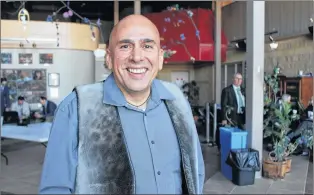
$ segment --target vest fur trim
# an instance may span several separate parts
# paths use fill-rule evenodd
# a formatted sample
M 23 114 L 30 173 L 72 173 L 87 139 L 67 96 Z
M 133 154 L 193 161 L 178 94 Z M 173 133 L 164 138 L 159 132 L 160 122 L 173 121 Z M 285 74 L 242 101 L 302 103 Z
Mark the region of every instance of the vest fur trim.
M 103 82 L 98 83 L 80 86 L 75 89 L 78 99 L 78 119 L 79 123 L 78 136 L 78 163 L 75 188 L 75 194 L 136 194 L 135 188 L 136 184 L 134 171 L 125 139 L 117 108 L 103 103 Z M 191 110 L 185 98 L 179 88 L 172 83 L 162 82 L 163 85 L 175 96 L 175 100 L 171 101 L 169 100 L 165 101 L 171 119 L 176 132 L 181 152 L 181 156 L 185 183 L 188 194 L 198 194 L 202 193 L 202 189 L 198 189 L 199 187 L 197 148 L 198 138 Z

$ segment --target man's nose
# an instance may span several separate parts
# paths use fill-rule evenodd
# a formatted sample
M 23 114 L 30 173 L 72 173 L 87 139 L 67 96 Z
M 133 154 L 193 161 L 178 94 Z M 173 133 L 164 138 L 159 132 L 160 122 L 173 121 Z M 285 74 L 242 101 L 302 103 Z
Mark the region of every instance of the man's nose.
M 131 55 L 132 60 L 135 62 L 140 62 L 142 60 L 143 56 L 142 57 L 142 52 L 141 48 L 137 47 L 136 46 L 133 50 L 132 54 Z

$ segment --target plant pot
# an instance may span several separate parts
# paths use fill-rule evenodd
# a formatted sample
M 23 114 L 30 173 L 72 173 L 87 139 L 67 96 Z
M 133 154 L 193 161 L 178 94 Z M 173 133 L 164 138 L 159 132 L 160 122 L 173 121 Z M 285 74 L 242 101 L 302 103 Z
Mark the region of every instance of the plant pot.
M 287 158 L 286 161 L 286 166 L 285 164 L 286 168 L 286 173 L 289 173 L 291 170 L 292 158 L 290 157 L 291 158 Z
M 263 162 L 263 176 L 268 178 L 275 179 L 283 179 L 285 176 L 287 172 L 287 170 L 290 171 L 291 167 L 291 159 L 281 162 L 272 162 L 274 161 L 264 159 Z M 289 165 L 290 162 L 290 167 Z

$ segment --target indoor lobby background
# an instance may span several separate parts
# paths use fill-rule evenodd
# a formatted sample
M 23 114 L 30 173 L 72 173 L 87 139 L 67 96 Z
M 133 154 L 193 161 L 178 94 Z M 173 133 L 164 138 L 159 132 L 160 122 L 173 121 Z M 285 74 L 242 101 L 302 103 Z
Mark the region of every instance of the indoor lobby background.
M 182 42 L 186 41 L 186 48 L 177 45 L 172 47 L 178 51 L 171 57 L 165 59 L 163 70 L 159 72 L 157 78 L 174 83 L 195 81 L 199 89 L 197 107 L 220 104 L 221 90 L 233 83 L 234 73 L 242 73 L 244 85 L 250 81 L 247 91 L 251 100 L 247 107 L 252 112 L 248 119 L 251 123 L 248 131 L 251 145 L 263 153 L 262 122 L 257 120 L 252 116 L 261 116 L 264 108 L 255 102 L 262 102 L 264 97 L 262 89 L 264 78 L 262 72 L 271 74 L 278 64 L 282 74 L 291 79 L 299 77 L 301 73 L 313 81 L 307 83 L 307 87 L 302 87 L 302 82 L 296 83 L 294 79 L 291 83 L 295 86 L 301 86 L 296 93 L 307 103 L 314 91 L 313 75 L 314 71 L 314 49 L 313 34 L 314 6 L 313 1 L 265 1 L 261 12 L 257 7 L 260 1 L 224 1 L 216 4 L 210 1 L 177 1 L 160 3 L 151 1 L 116 1 L 112 2 L 70 1 L 71 13 L 65 1 L 30 1 L 25 3 L 24 12 L 20 2 L 1 2 L 2 9 L 1 18 L 1 78 L 7 78 L 10 89 L 10 98 L 13 103 L 19 95 L 24 96 L 34 110 L 39 109 L 39 96 L 45 96 L 50 100 L 58 104 L 78 85 L 93 83 L 104 80 L 110 73 L 104 62 L 106 44 L 113 26 L 122 18 L 133 13 L 142 14 L 155 19 L 160 31 L 167 18 L 162 12 L 177 3 L 187 10 L 193 9 L 193 23 L 188 13 L 182 18 L 174 19 L 188 21 L 189 28 L 176 31 L 178 24 L 168 23 L 173 26 L 168 32 L 176 32 L 176 39 Z M 208 144 L 203 133 L 200 137 L 206 170 L 204 193 L 213 194 L 240 194 L 245 193 L 276 194 L 313 192 L 313 178 L 308 159 L 293 160 L 292 180 L 266 182 L 259 179 L 252 188 L 237 188 L 220 175 L 220 164 L 216 146 Z M 30 141 L 5 139 L 2 143 L 1 152 L 8 156 L 9 164 L 5 165 L 5 159 L 1 158 L 0 192 L 8 192 L 8 194 L 37 193 L 45 150 L 38 142 L 28 143 Z M 265 23 L 263 31 L 259 31 L 260 23 Z M 151 16 L 152 12 L 161 15 L 160 18 Z M 201 41 L 197 40 L 198 29 L 201 35 Z M 169 35 L 163 43 L 169 41 L 173 38 Z M 214 133 L 210 135 L 212 140 L 216 139 Z M 294 187 L 302 181 L 301 188 Z M 24 80 L 28 80 L 27 84 L 20 84 Z M 39 71 L 40 78 L 36 78 Z M 211 133 L 217 130 L 212 128 Z

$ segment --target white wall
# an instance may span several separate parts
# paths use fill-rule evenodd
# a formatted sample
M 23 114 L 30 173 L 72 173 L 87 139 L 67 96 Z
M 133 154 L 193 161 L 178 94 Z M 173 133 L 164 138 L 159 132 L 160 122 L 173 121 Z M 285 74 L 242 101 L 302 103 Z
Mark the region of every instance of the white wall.
M 94 55 L 92 51 L 80 51 L 76 50 L 54 49 L 1 49 L 1 53 L 12 53 L 12 64 L 2 64 L 0 69 L 46 69 L 48 79 L 48 73 L 60 73 L 60 78 L 59 97 L 53 99 L 49 93 L 48 80 L 47 83 L 47 98 L 57 103 L 63 100 L 72 91 L 75 86 L 89 83 L 93 83 L 95 80 L 95 59 Z M 18 63 L 18 53 L 33 53 L 33 63 L 28 66 L 25 66 Z M 47 67 L 39 63 L 39 53 L 53 53 L 53 64 Z
M 95 62 L 95 82 L 98 82 L 106 79 L 109 74 L 111 74 L 111 71 L 107 68 L 106 68 L 104 63 L 105 63 L 103 58 L 101 59 L 97 59 L 96 57 Z

